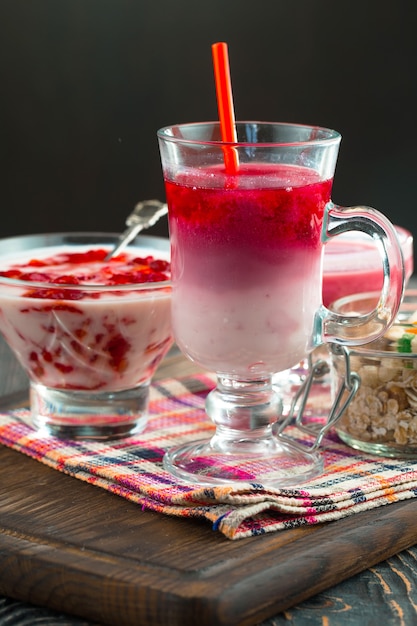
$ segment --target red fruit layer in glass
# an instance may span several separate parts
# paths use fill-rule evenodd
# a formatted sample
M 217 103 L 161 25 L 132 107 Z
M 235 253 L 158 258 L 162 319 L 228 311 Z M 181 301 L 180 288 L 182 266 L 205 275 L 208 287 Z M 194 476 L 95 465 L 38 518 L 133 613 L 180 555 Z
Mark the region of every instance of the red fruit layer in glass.
M 213 245 L 246 247 L 249 253 L 260 250 L 294 247 L 316 247 L 320 245 L 321 228 L 325 206 L 330 199 L 332 180 L 321 180 L 317 172 L 307 168 L 288 165 L 264 164 L 260 165 L 241 164 L 238 175 L 227 178 L 219 168 L 209 168 L 179 174 L 174 181 L 166 180 L 166 193 L 170 211 L 170 224 L 172 232 L 181 231 L 181 236 L 187 237 L 187 243 L 191 245 L 193 240 L 196 245 Z

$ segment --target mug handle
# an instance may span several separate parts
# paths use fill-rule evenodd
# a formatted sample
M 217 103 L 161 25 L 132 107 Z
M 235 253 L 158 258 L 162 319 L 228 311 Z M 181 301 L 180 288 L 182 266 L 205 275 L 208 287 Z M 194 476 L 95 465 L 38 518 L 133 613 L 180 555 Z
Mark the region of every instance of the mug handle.
M 344 315 L 328 309 L 322 304 L 316 314 L 312 341 L 313 347 L 330 342 L 348 346 L 365 344 L 382 336 L 394 320 L 399 308 L 403 296 L 405 281 L 404 259 L 399 241 L 393 224 L 381 213 L 374 208 L 358 206 L 352 207 L 341 207 L 330 202 L 326 208 L 323 224 L 322 235 L 322 240 L 324 244 L 331 238 L 349 231 L 358 231 L 368 234 L 376 243 L 380 253 L 383 272 L 383 284 L 379 298 L 374 309 L 369 312 Z

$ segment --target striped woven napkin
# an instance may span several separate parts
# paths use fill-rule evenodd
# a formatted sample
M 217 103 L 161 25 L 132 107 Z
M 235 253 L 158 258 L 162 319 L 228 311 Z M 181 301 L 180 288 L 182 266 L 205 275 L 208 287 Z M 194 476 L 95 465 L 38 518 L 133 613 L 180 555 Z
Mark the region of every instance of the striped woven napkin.
M 207 437 L 214 429 L 204 413 L 204 403 L 207 393 L 213 386 L 213 377 L 197 375 L 179 380 L 170 379 L 156 382 L 151 387 L 150 416 L 146 430 L 138 435 L 123 440 L 100 442 L 63 441 L 53 437 L 42 437 L 31 427 L 29 411 L 21 409 L 0 414 L 0 442 L 62 472 L 105 489 L 138 504 L 143 508 L 171 515 L 193 518 L 204 518 L 228 538 L 235 539 L 337 519 L 365 510 L 417 496 L 417 463 L 362 455 L 346 446 L 332 433 L 325 438 L 322 448 L 325 470 L 320 477 L 303 484 L 301 488 L 279 489 L 264 488 L 258 484 L 247 483 L 238 489 L 232 486 L 212 487 L 180 484 L 162 468 L 162 458 L 166 449 L 173 445 Z

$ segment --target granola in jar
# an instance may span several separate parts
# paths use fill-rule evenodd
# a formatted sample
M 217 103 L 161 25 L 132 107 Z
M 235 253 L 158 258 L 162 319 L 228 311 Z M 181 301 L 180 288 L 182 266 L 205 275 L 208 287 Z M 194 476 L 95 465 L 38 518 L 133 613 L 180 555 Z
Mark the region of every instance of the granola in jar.
M 349 361 L 350 369 L 359 375 L 361 383 L 357 392 L 336 424 L 336 430 L 341 439 L 354 448 L 377 454 L 393 457 L 417 457 L 417 315 L 413 314 L 397 323 L 379 340 L 366 345 L 349 350 Z M 345 374 L 345 360 L 335 353 L 332 357 L 332 383 L 335 393 Z

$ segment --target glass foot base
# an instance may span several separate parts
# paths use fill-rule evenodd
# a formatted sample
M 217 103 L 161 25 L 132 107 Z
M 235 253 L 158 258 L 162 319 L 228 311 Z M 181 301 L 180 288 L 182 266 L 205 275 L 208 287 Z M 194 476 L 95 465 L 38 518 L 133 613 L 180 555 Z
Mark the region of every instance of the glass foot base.
M 211 441 L 200 441 L 173 448 L 166 453 L 163 460 L 164 468 L 177 478 L 189 483 L 216 485 L 242 485 L 242 483 L 255 483 L 270 487 L 277 488 L 295 487 L 323 473 L 323 463 L 321 455 L 317 452 L 304 451 L 286 441 L 281 441 L 279 437 L 271 437 L 267 441 L 263 440 L 257 445 L 253 440 L 234 442 L 233 448 L 226 446 L 216 446 L 215 436 Z
M 72 391 L 52 389 L 32 382 L 30 393 L 31 416 L 33 425 L 40 433 L 57 437 L 61 439 L 77 439 L 92 440 L 117 439 L 130 436 L 142 431 L 146 427 L 149 390 L 148 384 L 133 389 L 114 392 L 100 392 Z

